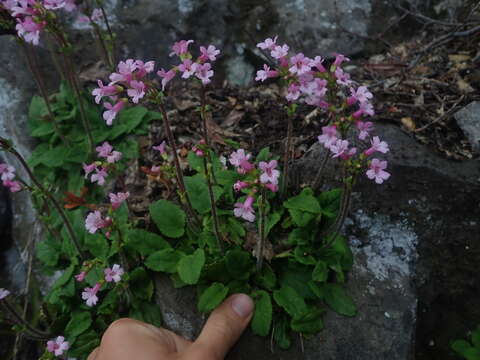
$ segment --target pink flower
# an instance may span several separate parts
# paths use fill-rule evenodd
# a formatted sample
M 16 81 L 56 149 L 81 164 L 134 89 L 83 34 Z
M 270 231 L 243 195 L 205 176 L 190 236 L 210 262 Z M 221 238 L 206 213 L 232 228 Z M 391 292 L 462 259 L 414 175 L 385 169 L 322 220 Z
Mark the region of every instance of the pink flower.
M 229 160 L 230 164 L 237 167 L 241 166 L 242 161 L 247 161 L 250 159 L 251 155 L 252 154 L 245 153 L 245 150 L 243 149 L 238 149 L 238 150 L 234 152 L 230 155 Z
M 65 0 L 64 10 L 68 12 L 71 12 L 77 8 L 76 3 L 75 5 L 75 0 Z M 100 18 L 103 17 L 101 10 L 97 8 L 98 9 L 94 9 L 92 13 L 92 18 L 94 18 L 94 16 L 99 16 L 95 14 L 95 13 L 100 11 Z
M 47 351 L 51 353 L 54 353 L 55 356 L 60 356 L 64 354 L 64 352 L 68 351 L 69 349 L 69 342 L 64 340 L 66 339 L 62 336 L 58 336 L 55 340 L 51 340 L 47 342 Z
M 110 155 L 113 149 L 113 147 L 106 141 L 100 146 L 96 147 L 97 154 L 99 157 L 106 158 Z
M 161 155 L 167 154 L 166 153 L 166 143 L 164 139 L 159 145 L 151 147 L 155 150 L 158 151 L 159 151 Z
M 183 73 L 181 78 L 187 79 L 193 75 L 196 72 L 198 64 L 197 63 L 193 63 L 190 59 L 184 59 L 182 63 L 178 67 L 179 71 Z
M 216 47 L 212 45 L 209 45 L 207 49 L 203 46 L 200 47 L 200 51 L 202 55 L 201 55 L 199 59 L 202 61 L 208 61 L 206 60 L 214 61 L 216 60 L 216 56 L 220 54 L 220 50 L 216 49 Z
M 264 183 L 269 183 L 269 182 L 275 185 L 278 184 L 278 178 L 280 174 L 280 171 L 276 170 L 277 165 L 277 161 L 276 160 L 272 160 L 268 163 L 263 161 L 259 162 L 259 167 L 263 172 L 260 177 L 260 182 L 266 184 Z
M 65 5 L 65 0 L 43 0 L 43 4 L 46 9 L 52 10 L 56 10 L 64 7 Z
M 264 40 L 266 41 L 257 44 L 256 46 L 261 49 L 264 50 L 268 49 L 269 50 L 273 50 L 275 47 L 278 36 L 275 36 L 274 39 L 268 38 Z
M 300 75 L 304 74 L 310 71 L 311 69 L 310 63 L 311 65 L 312 60 L 307 57 L 305 57 L 303 53 L 298 53 L 297 55 L 293 56 L 290 58 L 291 66 L 289 69 L 290 73 Z
M 102 105 L 108 110 L 103 113 L 103 118 L 108 126 L 111 126 L 118 113 L 122 110 L 126 103 L 125 101 L 121 100 L 114 105 L 111 104 L 107 102 Z
M 135 63 L 137 70 L 136 74 L 138 78 L 142 78 L 147 74 L 153 72 L 155 64 L 155 62 L 153 61 L 149 61 L 145 63 L 141 60 L 136 60 Z
M 96 172 L 91 176 L 90 181 L 93 183 L 97 182 L 99 184 L 97 185 L 103 186 L 105 183 L 105 177 L 109 176 L 105 168 L 101 167 L 103 168 L 95 168 L 95 170 Z
M 187 53 L 189 44 L 195 42 L 192 40 L 187 40 L 189 41 L 184 40 L 180 40 L 182 41 L 177 42 L 176 41 L 172 47 L 173 53 L 172 51 L 169 55 L 170 57 L 174 55 L 181 56 Z
M 323 65 L 324 59 L 320 56 L 316 56 L 310 63 L 310 67 L 315 67 L 320 72 L 326 72 L 326 70 L 324 66 Z
M 356 124 L 356 126 L 359 131 L 359 133 L 358 138 L 361 140 L 365 140 L 371 131 L 373 131 L 374 127 L 372 122 L 367 122 L 357 121 Z
M 318 136 L 318 139 L 319 143 L 323 144 L 325 148 L 330 148 L 337 140 L 338 133 L 335 125 L 330 125 L 332 126 L 326 126 L 322 127 L 322 135 Z
M 112 268 L 107 268 L 104 270 L 105 280 L 105 281 L 110 282 L 115 281 L 113 282 L 118 283 L 121 279 L 122 275 L 124 274 L 124 270 L 123 269 L 120 265 L 116 264 L 114 264 Z
M 96 211 L 89 213 L 85 221 L 85 227 L 88 232 L 92 234 L 96 233 L 97 230 L 104 228 L 110 225 L 111 221 L 102 218 L 100 211 L 96 210 Z
M 145 94 L 146 87 L 144 83 L 140 81 L 134 80 L 133 79 L 130 83 L 131 88 L 127 89 L 127 92 L 128 96 L 132 98 L 133 103 L 138 104 L 139 100 L 143 98 Z
M 97 294 L 102 284 L 98 283 L 92 288 L 86 287 L 82 293 L 82 299 L 86 301 L 86 305 L 90 307 L 95 306 L 98 301 L 98 299 Z
M 110 85 L 112 85 L 118 82 L 122 82 L 129 83 L 133 78 L 133 72 L 137 69 L 137 65 L 135 60 L 131 59 L 127 59 L 124 63 L 124 61 L 120 61 L 117 67 L 118 73 L 112 73 L 108 78 L 112 81 Z
M 386 180 L 390 177 L 390 173 L 389 173 L 383 170 L 387 168 L 387 161 L 382 161 L 378 159 L 374 158 L 370 163 L 369 168 L 369 170 L 367 170 L 366 174 L 368 178 L 373 180 L 374 179 L 377 184 L 382 184 L 384 180 Z
M 334 154 L 333 157 L 334 158 L 335 158 L 348 153 L 347 151 L 349 146 L 349 142 L 347 140 L 337 139 L 338 140 L 329 147 L 330 151 Z
M 9 188 L 9 191 L 13 193 L 16 192 L 20 191 L 22 188 L 20 182 L 16 181 L 7 180 L 3 181 L 3 185 L 8 188 Z
M 18 23 L 17 22 L 16 28 L 18 36 L 23 39 L 28 43 L 30 43 L 34 45 L 38 45 L 39 41 L 40 32 L 46 25 L 45 21 L 40 23 L 35 22 L 31 16 L 26 16 L 23 20 L 19 18 L 16 19 Z
M 78 274 L 74 276 L 76 280 L 76 281 L 80 282 L 84 281 L 85 277 L 86 277 L 87 273 L 86 271 L 83 271 Z
M 95 170 L 96 170 L 97 166 L 95 163 L 88 165 L 84 163 L 83 165 L 83 169 L 85 172 L 85 179 L 87 179 L 88 175 Z
M 215 71 L 211 70 L 211 64 L 209 63 L 204 63 L 203 65 L 197 64 L 196 69 L 196 75 L 202 82 L 202 84 L 206 85 L 210 83 L 211 82 L 210 77 L 214 76 L 214 72 Z
M 121 192 L 116 193 L 118 194 L 110 193 L 109 196 L 112 207 L 113 211 L 114 210 L 118 209 L 125 200 L 127 200 L 130 195 L 130 193 L 128 192 L 123 193 Z
M 263 185 L 268 189 L 273 192 L 277 192 L 279 190 L 278 185 L 270 183 L 268 183 Z
M 373 154 L 375 152 L 387 153 L 389 150 L 388 144 L 384 141 L 380 141 L 380 139 L 378 136 L 374 136 L 371 141 L 371 147 L 365 151 L 365 155 L 369 156 Z
M 351 105 L 357 101 L 361 103 L 363 103 L 367 102 L 373 97 L 372 93 L 369 92 L 366 86 L 360 86 L 356 91 L 354 88 L 350 88 L 351 95 L 347 100 L 348 104 Z
M 162 91 L 164 91 L 167 84 L 167 83 L 175 77 L 176 73 L 174 70 L 169 70 L 167 73 L 163 68 L 157 72 L 157 75 L 162 78 Z
M 271 52 L 271 56 L 276 59 L 280 59 L 286 57 L 288 54 L 289 46 L 285 44 L 281 46 L 275 46 L 273 50 Z
M 255 80 L 258 81 L 265 81 L 266 79 L 278 76 L 278 72 L 274 70 L 270 70 L 270 68 L 268 65 L 264 64 L 264 70 L 259 70 L 257 71 Z
M 36 11 L 31 5 L 35 5 L 33 4 L 35 3 L 30 0 L 20 0 L 15 2 L 16 6 L 12 6 L 11 2 L 8 2 L 4 3 L 6 7 L 10 6 L 10 11 L 12 11 L 12 16 L 14 17 L 18 17 L 22 15 L 35 15 Z
M 15 177 L 15 168 L 6 164 L 2 163 L 1 165 L 0 163 L 0 168 L 1 180 L 4 181 L 9 180 L 13 180 Z
M 288 87 L 287 92 L 286 99 L 291 102 L 295 101 L 296 100 L 300 97 L 301 93 L 300 92 L 300 87 L 298 84 L 294 83 L 293 83 Z
M 249 185 L 248 183 L 241 181 L 237 181 L 233 186 L 234 190 L 238 192 L 242 190 L 244 188 L 248 187 Z
M 335 71 L 335 75 L 337 84 L 342 85 L 349 86 L 352 82 L 350 79 L 350 74 L 345 72 L 344 72 L 342 68 L 338 67 Z
M 345 61 L 350 61 L 350 59 L 341 54 L 337 54 L 336 57 L 336 58 L 333 64 L 334 65 L 338 67 L 339 66 Z
M 240 166 L 236 169 L 238 173 L 243 174 L 245 174 L 251 171 L 255 168 L 254 164 L 251 163 L 247 160 L 243 160 L 240 162 Z
M 254 199 L 252 196 L 247 196 L 247 197 L 244 203 L 235 203 L 234 215 L 237 217 L 240 217 L 252 223 L 255 219 L 255 212 L 252 206 Z
M 2 300 L 8 296 L 9 294 L 10 296 L 10 291 L 6 289 L 2 288 L 0 288 L 0 300 Z
M 355 118 L 358 118 L 363 115 L 367 115 L 372 116 L 374 115 L 374 110 L 372 104 L 368 102 L 362 102 L 364 103 L 360 103 L 360 108 L 353 114 L 351 115 Z
M 98 82 L 99 88 L 95 88 L 92 92 L 91 94 L 95 97 L 95 101 L 98 105 L 103 97 L 106 96 L 112 96 L 116 94 L 120 91 L 122 90 L 122 88 L 117 86 L 113 85 L 104 86 L 102 81 L 98 79 Z

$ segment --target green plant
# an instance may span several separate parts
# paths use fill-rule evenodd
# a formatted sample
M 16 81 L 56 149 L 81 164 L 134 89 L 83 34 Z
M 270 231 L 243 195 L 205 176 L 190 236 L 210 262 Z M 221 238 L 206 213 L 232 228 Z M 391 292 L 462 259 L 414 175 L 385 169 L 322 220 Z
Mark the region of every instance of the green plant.
M 454 350 L 456 354 L 467 360 L 480 360 L 480 324 L 475 330 L 471 332 L 470 337 L 470 341 L 464 340 L 456 340 L 451 343 L 450 347 Z

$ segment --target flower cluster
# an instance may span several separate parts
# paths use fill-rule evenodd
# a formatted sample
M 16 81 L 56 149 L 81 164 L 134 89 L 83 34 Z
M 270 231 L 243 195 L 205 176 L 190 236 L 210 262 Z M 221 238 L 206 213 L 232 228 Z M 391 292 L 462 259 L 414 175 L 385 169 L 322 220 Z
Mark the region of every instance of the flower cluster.
M 101 288 L 104 283 L 108 283 L 112 282 L 116 283 L 120 282 L 124 273 L 124 269 L 118 264 L 114 264 L 111 268 L 109 267 L 104 269 L 104 279 L 99 281 L 92 287 L 86 287 L 82 293 L 82 298 L 85 302 L 87 306 L 91 307 L 97 304 L 98 298 L 97 294 Z M 90 264 L 87 268 L 77 275 L 75 275 L 75 279 L 79 282 L 83 282 L 92 266 Z
M 85 227 L 88 232 L 92 234 L 96 233 L 99 229 L 108 228 L 113 224 L 112 219 L 108 216 L 103 219 L 102 214 L 99 210 L 95 210 L 87 215 L 85 222 Z M 117 193 L 110 193 L 109 196 L 110 201 L 112 210 L 116 210 L 120 207 L 123 202 L 127 200 L 130 195 L 130 192 L 119 192 Z M 106 235 L 109 236 L 109 232 L 107 231 Z
M 3 186 L 7 187 L 10 191 L 11 192 L 17 192 L 21 190 L 22 189 L 21 185 L 19 181 L 14 181 L 15 177 L 15 168 L 4 163 L 0 163 L 0 178 L 2 182 Z
M 245 175 L 245 178 L 236 182 L 233 187 L 236 192 L 244 191 L 248 194 L 244 202 L 239 202 L 235 203 L 234 215 L 251 222 L 255 221 L 255 211 L 253 207 L 255 193 L 262 187 L 273 192 L 278 192 L 278 183 L 280 171 L 276 169 L 278 164 L 276 159 L 268 162 L 262 161 L 258 162 L 258 169 L 251 161 L 251 154 L 247 153 L 244 149 L 239 149 L 230 155 L 228 160 L 231 165 L 235 166 L 236 170 L 239 174 Z
M 98 80 L 98 88 L 93 89 L 92 93 L 98 105 L 105 96 L 111 101 L 102 103 L 107 110 L 103 113 L 103 118 L 110 127 L 118 114 L 130 100 L 132 103 L 137 104 L 146 97 L 148 90 L 154 86 L 153 82 L 147 78 L 147 74 L 154 72 L 155 62 L 153 61 L 144 62 L 141 60 L 128 59 L 125 61 L 121 61 L 117 67 L 117 72 L 112 73 L 109 77 L 110 82 L 105 86 L 101 80 Z M 211 78 L 214 74 L 211 63 L 216 60 L 220 52 L 215 46 L 209 45 L 206 47 L 200 46 L 200 56 L 194 61 L 192 61 L 193 57 L 188 48 L 194 40 L 182 40 L 173 44 L 170 56 L 176 56 L 180 57 L 181 63 L 174 66 L 168 71 L 162 68 L 156 74 L 161 78 L 162 90 L 163 92 L 167 84 L 176 76 L 177 72 L 182 73 L 181 78 L 186 79 L 192 77 L 196 77 L 205 85 L 211 83 Z
M 65 340 L 66 339 L 62 336 L 58 336 L 56 339 L 48 341 L 47 344 L 47 351 L 54 354 L 56 356 L 62 356 L 65 352 L 69 350 L 69 342 Z
M 318 138 L 319 142 L 332 153 L 332 157 L 348 161 L 358 154 L 358 160 L 356 164 L 367 165 L 368 169 L 366 173 L 367 177 L 380 184 L 391 176 L 385 170 L 388 162 L 377 159 L 370 160 L 366 158 L 377 152 L 384 153 L 389 151 L 388 144 L 380 140 L 378 136 L 370 137 L 374 127 L 372 122 L 364 121 L 364 117 L 371 116 L 375 114 L 371 101 L 373 97 L 372 93 L 364 86 L 355 87 L 349 73 L 342 68 L 342 64 L 351 60 L 341 54 L 337 54 L 330 67 L 326 66 L 324 57 L 318 56 L 310 58 L 301 53 L 288 56 L 289 46 L 285 44 L 278 46 L 277 37 L 268 39 L 256 45 L 261 49 L 270 52 L 271 57 L 277 61 L 277 67 L 272 69 L 266 64 L 262 70 L 257 71 L 256 80 L 262 82 L 270 78 L 281 78 L 287 83 L 286 99 L 290 102 L 297 102 L 319 107 L 328 113 L 332 124 L 322 127 L 322 133 Z M 349 130 L 354 127 L 358 132 L 358 138 L 363 141 L 370 141 L 370 147 L 364 152 L 359 154 L 356 147 L 352 147 L 346 138 Z
M 113 150 L 113 148 L 108 142 L 104 142 L 101 146 L 96 147 L 98 157 L 104 159 L 104 161 L 97 161 L 90 164 L 83 164 L 83 169 L 85 173 L 85 180 L 90 176 L 90 180 L 92 183 L 96 183 L 101 186 L 105 184 L 105 179 L 108 174 L 108 168 L 117 162 L 122 158 L 122 153 L 118 151 Z
M 73 11 L 76 7 L 75 0 L 0 0 L 0 6 L 6 9 L 17 22 L 16 28 L 18 36 L 27 42 L 36 45 L 39 43 L 40 32 L 47 26 L 46 15 L 47 11 L 62 9 L 68 12 Z

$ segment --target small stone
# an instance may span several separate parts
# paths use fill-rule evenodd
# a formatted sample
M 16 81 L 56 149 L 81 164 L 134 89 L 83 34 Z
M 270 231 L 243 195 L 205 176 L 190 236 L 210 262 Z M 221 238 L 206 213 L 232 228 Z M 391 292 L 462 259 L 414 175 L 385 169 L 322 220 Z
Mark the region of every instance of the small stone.
M 391 318 L 391 315 L 387 312 L 385 312 L 384 315 L 386 318 Z
M 469 141 L 475 153 L 480 153 L 480 102 L 476 101 L 466 106 L 462 109 L 455 113 L 454 116 L 458 125 L 462 130 Z

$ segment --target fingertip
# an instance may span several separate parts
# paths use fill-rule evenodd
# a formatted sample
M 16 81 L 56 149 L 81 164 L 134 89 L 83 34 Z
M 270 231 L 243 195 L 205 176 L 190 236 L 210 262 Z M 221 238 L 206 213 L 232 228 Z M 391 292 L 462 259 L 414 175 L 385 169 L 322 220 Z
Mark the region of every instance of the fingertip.
M 252 314 L 254 309 L 254 302 L 251 297 L 242 293 L 238 293 L 240 294 L 235 294 L 230 297 L 229 301 L 232 309 L 238 316 L 242 318 L 246 318 Z

